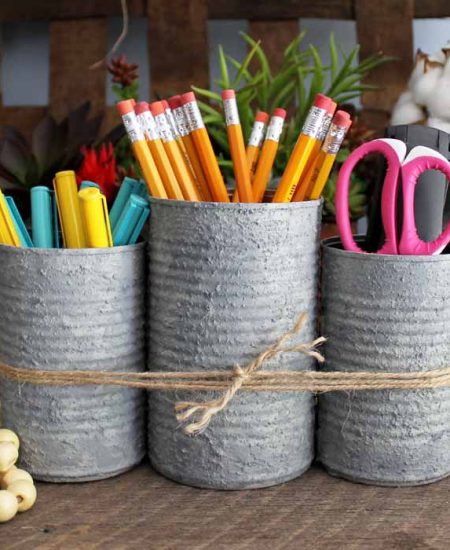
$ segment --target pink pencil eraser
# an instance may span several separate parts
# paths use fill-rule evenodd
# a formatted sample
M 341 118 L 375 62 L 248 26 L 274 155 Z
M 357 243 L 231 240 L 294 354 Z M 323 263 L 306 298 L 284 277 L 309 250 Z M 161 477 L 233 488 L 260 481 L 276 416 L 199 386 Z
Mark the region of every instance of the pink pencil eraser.
M 334 115 L 332 123 L 338 126 L 345 127 L 345 128 L 349 127 L 352 123 L 350 116 L 346 111 L 338 110 Z
M 196 100 L 195 94 L 192 92 L 189 92 L 182 94 L 180 100 L 182 105 L 184 105 L 190 102 L 195 102 Z
M 337 105 L 337 103 L 331 100 L 331 102 L 327 110 L 327 111 L 329 114 L 333 114 L 335 112 Z
M 165 110 L 170 109 L 170 108 L 169 104 L 167 100 L 161 100 L 161 102 L 163 105 Z
M 147 102 L 143 101 L 137 103 L 136 104 L 134 108 L 136 114 L 138 115 L 144 112 L 149 111 L 149 105 Z
M 181 106 L 181 96 L 179 95 L 174 95 L 168 99 L 168 102 L 171 109 L 175 109 Z
M 265 123 L 263 124 L 267 124 L 269 117 L 268 113 L 261 111 L 256 112 L 255 121 Z
M 135 101 L 131 99 L 127 99 L 129 100 L 123 100 L 117 103 L 116 106 L 118 111 L 121 116 L 123 116 L 131 112 L 134 112 L 134 109 Z
M 317 94 L 314 100 L 314 101 L 313 105 L 318 108 L 328 110 L 330 103 L 332 100 L 328 97 L 322 94 Z
M 165 112 L 165 109 L 162 101 L 158 101 L 151 103 L 149 106 L 152 113 L 155 116 L 166 113 Z
M 232 89 L 222 90 L 221 96 L 223 100 L 232 99 L 233 99 L 237 96 L 235 96 L 235 91 Z
M 284 119 L 286 118 L 287 112 L 285 109 L 280 108 L 276 108 L 273 113 L 273 116 L 276 116 L 281 118 Z

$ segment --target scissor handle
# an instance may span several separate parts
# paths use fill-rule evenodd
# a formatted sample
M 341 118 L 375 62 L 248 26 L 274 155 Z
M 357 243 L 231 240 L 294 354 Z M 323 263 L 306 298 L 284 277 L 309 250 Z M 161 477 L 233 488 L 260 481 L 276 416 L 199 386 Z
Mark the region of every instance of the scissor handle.
M 387 169 L 382 194 L 382 219 L 386 237 L 386 241 L 379 253 L 396 254 L 397 250 L 396 208 L 398 189 L 398 180 L 401 164 L 406 153 L 406 145 L 399 140 L 391 139 L 376 139 L 362 145 L 353 151 L 341 167 L 337 181 L 335 202 L 336 206 L 336 218 L 338 229 L 343 246 L 347 250 L 355 252 L 364 252 L 354 241 L 352 233 L 349 206 L 349 191 L 351 180 L 351 174 L 357 163 L 370 153 L 379 153 L 387 160 Z
M 443 173 L 450 181 L 450 163 L 441 155 L 431 150 L 430 155 L 417 157 L 402 166 L 403 221 L 403 225 L 402 232 L 399 244 L 399 253 L 406 255 L 428 255 L 439 254 L 450 242 L 450 221 L 447 225 L 443 232 L 432 242 L 425 242 L 419 236 L 416 224 L 414 212 L 414 206 L 415 190 L 420 176 L 425 172 L 429 170 L 437 170 Z

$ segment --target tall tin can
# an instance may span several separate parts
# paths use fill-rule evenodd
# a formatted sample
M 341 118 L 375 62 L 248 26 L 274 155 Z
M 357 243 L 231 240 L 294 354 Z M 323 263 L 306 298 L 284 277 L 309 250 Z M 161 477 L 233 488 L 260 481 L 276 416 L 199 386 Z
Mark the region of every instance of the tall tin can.
M 328 338 L 325 350 L 326 362 L 324 368 L 331 371 L 402 372 L 431 370 L 450 366 L 450 256 L 396 256 L 354 253 L 342 250 L 338 239 L 329 239 L 323 243 L 323 319 L 322 334 Z M 419 390 L 383 390 L 350 392 L 333 392 L 319 397 L 318 435 L 318 458 L 331 474 L 359 482 L 394 486 L 423 484 L 433 482 L 450 474 L 450 389 L 423 389 Z
M 13 367 L 44 370 L 143 371 L 145 367 L 145 245 L 140 245 L 105 249 L 29 249 L 0 246 L 0 360 Z M 20 462 L 22 466 L 40 480 L 59 482 L 84 481 L 105 478 L 121 473 L 140 462 L 145 453 L 145 396 L 138 390 L 108 386 L 49 386 L 18 383 L 12 380 L 1 380 L 0 395 L 3 425 L 18 433 L 21 440 Z
M 309 341 L 316 335 L 318 248 L 321 207 L 320 201 L 283 204 L 230 204 L 152 200 L 149 240 L 149 369 L 155 371 L 230 370 L 236 364 L 245 365 L 293 326 L 299 314 L 304 311 L 309 312 L 309 320 L 302 333 L 292 342 Z M 296 477 L 309 468 L 314 454 L 314 400 L 310 393 L 238 392 L 225 410 L 216 415 L 203 433 L 190 437 L 185 434 L 175 419 L 174 406 L 178 401 L 203 401 L 219 395 L 212 392 L 152 392 L 149 398 L 149 457 L 154 468 L 169 478 L 190 485 L 209 488 L 236 489 L 270 486 Z M 313 361 L 305 356 L 283 353 L 264 365 L 267 370 L 307 370 L 316 368 Z

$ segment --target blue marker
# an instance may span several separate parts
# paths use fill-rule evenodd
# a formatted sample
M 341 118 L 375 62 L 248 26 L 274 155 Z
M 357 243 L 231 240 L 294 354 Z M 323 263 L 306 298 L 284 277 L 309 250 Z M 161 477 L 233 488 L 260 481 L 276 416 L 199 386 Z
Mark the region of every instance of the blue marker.
M 129 198 L 132 193 L 137 193 L 140 184 L 138 180 L 129 177 L 125 177 L 122 182 L 115 200 L 110 210 L 110 222 L 111 228 L 113 232 L 116 225 Z
M 79 189 L 82 190 L 86 188 L 96 188 L 100 190 L 101 190 L 99 185 L 97 183 L 87 180 L 85 180 L 81 182 Z
M 113 232 L 113 240 L 114 246 L 121 246 L 129 244 L 134 244 L 137 240 L 150 213 L 148 201 L 133 193 L 129 198 Z
M 33 248 L 33 243 L 28 232 L 21 216 L 18 210 L 13 198 L 9 196 L 4 196 L 12 219 L 17 233 L 19 237 L 22 247 Z
M 54 194 L 48 187 L 42 186 L 36 186 L 31 189 L 32 232 L 34 245 L 38 248 L 48 248 L 59 247 L 59 231 L 58 216 L 56 208 L 56 202 L 54 199 Z

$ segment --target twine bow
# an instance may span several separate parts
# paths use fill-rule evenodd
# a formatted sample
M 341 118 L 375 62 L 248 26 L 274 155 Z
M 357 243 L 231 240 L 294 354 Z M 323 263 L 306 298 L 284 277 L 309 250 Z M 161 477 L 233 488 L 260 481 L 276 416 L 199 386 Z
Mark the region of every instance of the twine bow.
M 278 354 L 294 352 L 301 353 L 318 361 L 323 363 L 324 357 L 315 349 L 327 339 L 320 337 L 310 342 L 300 344 L 289 347 L 284 347 L 284 344 L 294 336 L 301 332 L 307 320 L 307 313 L 302 313 L 297 320 L 293 328 L 280 337 L 274 344 L 262 352 L 252 361 L 242 368 L 238 365 L 234 365 L 232 377 L 228 388 L 221 397 L 201 403 L 197 402 L 180 402 L 175 405 L 176 416 L 178 421 L 184 423 L 194 415 L 198 415 L 198 420 L 189 423 L 183 426 L 183 431 L 190 435 L 196 434 L 202 432 L 209 424 L 213 416 L 220 412 L 226 407 L 243 385 L 247 381 L 252 378 L 253 374 L 261 368 L 263 364 Z

